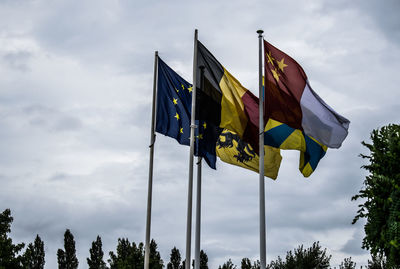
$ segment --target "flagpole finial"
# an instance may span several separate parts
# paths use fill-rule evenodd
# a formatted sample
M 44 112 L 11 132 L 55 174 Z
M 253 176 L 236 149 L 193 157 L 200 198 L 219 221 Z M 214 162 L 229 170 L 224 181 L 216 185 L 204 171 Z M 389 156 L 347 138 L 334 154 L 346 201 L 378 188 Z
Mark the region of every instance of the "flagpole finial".
M 260 29 L 261 30 L 257 30 L 257 33 L 260 35 L 258 36 L 263 36 L 261 35 L 265 32 L 264 31 Z

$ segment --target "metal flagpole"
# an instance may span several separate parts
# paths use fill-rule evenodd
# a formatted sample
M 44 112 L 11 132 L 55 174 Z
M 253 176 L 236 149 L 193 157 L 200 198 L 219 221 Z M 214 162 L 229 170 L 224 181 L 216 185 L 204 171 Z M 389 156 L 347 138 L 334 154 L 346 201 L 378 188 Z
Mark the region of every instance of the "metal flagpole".
M 196 217 L 195 238 L 195 269 L 200 269 L 200 245 L 201 223 L 201 196 L 202 174 L 202 157 L 198 157 L 197 168 L 197 190 L 196 213 Z
M 200 269 L 200 245 L 201 223 L 201 186 L 202 176 L 201 172 L 202 164 L 202 158 L 198 156 L 197 169 L 197 189 L 196 200 L 197 198 L 196 205 L 196 213 L 195 234 L 195 269 Z M 200 66 L 200 88 L 201 90 L 204 84 L 204 66 Z M 199 144 L 196 145 L 199 146 Z
M 262 81 L 262 55 L 263 57 L 262 48 L 262 38 L 263 30 L 258 30 L 259 46 L 259 209 L 260 231 L 260 269 L 266 269 L 266 236 L 265 213 L 265 194 L 264 171 L 264 95 Z
M 148 188 L 147 211 L 146 225 L 145 246 L 145 258 L 144 269 L 149 269 L 150 242 L 151 215 L 152 199 L 153 168 L 154 146 L 156 136 L 155 133 L 155 118 L 156 102 L 157 80 L 158 55 L 158 51 L 155 51 L 154 74 L 153 88 L 152 111 L 151 129 L 150 140 L 150 152 L 149 173 Z
M 194 42 L 194 47 L 193 70 L 193 85 L 192 96 L 191 117 L 190 148 L 189 166 L 188 193 L 187 216 L 186 239 L 186 257 L 185 268 L 190 269 L 191 257 L 191 243 L 192 209 L 192 203 L 193 181 L 193 173 L 194 151 L 194 138 L 196 126 L 195 124 L 196 94 L 196 87 L 197 52 L 197 39 L 198 31 L 199 30 L 195 29 Z

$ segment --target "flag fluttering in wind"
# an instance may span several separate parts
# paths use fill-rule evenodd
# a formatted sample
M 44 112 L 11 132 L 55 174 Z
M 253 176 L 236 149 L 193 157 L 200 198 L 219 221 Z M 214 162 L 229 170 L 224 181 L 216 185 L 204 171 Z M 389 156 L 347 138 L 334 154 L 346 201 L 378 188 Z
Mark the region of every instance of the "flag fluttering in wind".
M 301 66 L 292 58 L 269 43 L 264 40 L 265 67 L 265 114 L 266 122 L 264 138 L 266 144 L 277 148 L 286 149 L 295 149 L 301 151 L 299 168 L 303 175 L 307 177 L 314 171 L 317 166 L 319 161 L 325 154 L 328 147 L 333 148 L 339 148 L 348 134 L 349 120 L 340 115 L 325 103 L 312 89 L 305 73 Z
M 231 131 L 224 129 L 220 135 L 218 140 L 216 149 L 217 155 L 222 161 L 238 166 L 254 171 L 258 173 L 259 171 L 259 155 L 255 151 L 250 144 L 243 141 L 238 135 Z M 278 175 L 280 164 L 282 158 L 280 154 L 280 149 L 268 146 L 264 146 L 264 150 L 266 153 L 264 157 L 264 176 L 274 179 L 276 179 Z
M 300 151 L 300 156 L 299 169 L 303 176 L 307 177 L 311 175 L 316 168 L 320 160 L 326 154 L 327 147 L 316 140 L 309 136 L 304 134 L 304 132 L 299 129 L 295 129 L 287 125 L 271 119 L 269 119 L 265 127 L 265 131 L 264 136 L 265 145 L 271 146 L 275 148 L 286 149 L 294 149 Z
M 191 99 L 192 85 L 182 78 L 173 70 L 160 58 L 158 58 L 158 82 L 157 99 L 156 130 L 157 132 L 176 139 L 181 145 L 190 145 L 190 131 Z
M 181 145 L 190 145 L 190 129 L 191 113 L 192 91 L 192 85 L 181 77 L 158 57 L 158 79 L 156 119 L 156 130 L 157 132 L 176 139 Z M 198 124 L 199 126 L 196 131 L 196 138 L 195 155 L 203 157 L 207 163 L 211 168 L 215 169 L 216 157 L 215 141 L 212 145 L 218 135 L 217 129 L 203 121 Z
M 200 120 L 212 123 L 216 126 L 225 130 L 217 138 L 217 154 L 222 161 L 249 169 L 258 172 L 258 147 L 259 143 L 258 134 L 258 98 L 240 84 L 240 82 L 229 73 L 200 41 L 198 41 L 197 56 L 197 85 L 203 85 L 197 91 L 196 117 Z M 264 164 L 266 169 L 264 175 L 274 179 L 276 178 L 280 167 L 281 157 L 279 149 L 273 148 L 269 146 L 265 146 L 265 159 Z M 200 67 L 204 67 L 204 77 L 200 73 Z
M 265 106 L 267 117 L 286 124 L 293 128 L 302 130 L 305 134 L 310 136 L 330 148 L 339 148 L 348 134 L 349 120 L 340 115 L 325 103 L 312 89 L 309 83 L 306 75 L 301 66 L 293 59 L 264 40 L 266 89 L 265 94 L 266 97 Z
M 255 96 L 240 84 L 217 60 L 200 41 L 198 41 L 197 62 L 197 85 L 201 85 L 200 67 L 204 66 L 204 80 L 202 89 L 198 89 L 197 102 L 197 118 L 211 122 L 218 126 L 233 131 L 241 137 L 246 133 L 247 125 L 250 117 L 257 117 L 258 109 L 254 109 L 252 100 Z

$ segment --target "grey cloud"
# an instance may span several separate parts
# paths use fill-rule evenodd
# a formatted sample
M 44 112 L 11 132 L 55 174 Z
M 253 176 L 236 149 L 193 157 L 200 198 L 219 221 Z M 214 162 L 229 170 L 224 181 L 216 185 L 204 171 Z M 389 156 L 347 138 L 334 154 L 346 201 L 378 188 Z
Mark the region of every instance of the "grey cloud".
M 65 116 L 61 118 L 54 124 L 54 130 L 59 131 L 63 131 L 76 130 L 82 128 L 82 124 L 80 120 L 78 118 L 67 116 Z
M 358 0 L 350 3 L 346 1 L 325 1 L 323 8 L 320 12 L 332 11 L 336 11 L 343 10 L 343 6 L 356 10 L 360 10 L 360 15 L 367 15 L 383 33 L 387 39 L 391 40 L 395 44 L 399 44 L 400 38 L 400 21 L 397 15 L 400 10 L 400 4 L 398 1 L 394 0 L 385 1 L 384 5 L 376 1 L 369 0 L 367 1 Z
M 342 252 L 351 254 L 352 255 L 360 255 L 368 253 L 368 251 L 364 249 L 361 248 L 362 244 L 362 241 L 365 235 L 360 224 L 358 224 L 359 229 L 355 231 L 355 232 L 352 238 L 348 240 L 341 250 Z
M 384 1 L 386 3 L 383 5 L 378 2 L 374 1 L 356 1 L 357 5 L 363 9 L 373 19 L 377 25 L 382 31 L 386 38 L 392 41 L 394 44 L 399 45 L 400 39 L 400 20 L 398 14 L 400 11 L 400 3 L 395 0 Z
M 40 105 L 31 105 L 23 108 L 23 112 L 26 114 L 29 119 L 29 123 L 33 126 L 43 127 L 50 131 L 60 132 L 65 131 L 75 131 L 80 129 L 83 127 L 82 123 L 80 119 L 76 117 L 68 115 L 66 113 L 53 108 L 47 107 Z
M 68 178 L 68 175 L 65 173 L 57 173 L 55 174 L 50 177 L 50 181 L 53 181 L 64 180 Z
M 10 52 L 3 55 L 3 60 L 6 61 L 11 68 L 14 69 L 25 72 L 30 70 L 29 60 L 32 56 L 32 53 L 31 53 L 27 51 L 20 51 L 16 52 Z
M 41 105 L 36 104 L 32 104 L 32 105 L 27 106 L 23 108 L 23 112 L 27 114 L 25 115 L 42 114 L 46 114 L 50 115 L 54 113 L 55 111 L 54 109 Z
M 112 66 L 118 70 L 118 72 L 127 73 L 145 74 L 148 70 L 152 70 L 154 51 L 158 48 L 169 46 L 169 42 L 160 42 L 160 35 L 154 35 L 148 30 L 153 21 L 155 7 L 150 8 L 137 2 L 133 2 L 135 8 L 131 9 L 126 7 L 127 3 L 123 2 L 114 3 L 103 1 L 102 5 L 90 1 L 85 4 L 82 4 L 91 8 L 83 8 L 81 3 L 74 3 L 74 2 L 54 4 L 52 6 L 51 12 L 46 13 L 45 19 L 36 27 L 35 32 L 44 46 L 67 55 L 73 54 L 77 55 L 88 64 L 105 63 Z M 172 30 L 166 29 L 164 35 Z M 92 9 L 92 4 L 95 4 L 97 8 Z M 92 46 L 94 40 L 97 46 Z M 148 46 L 149 42 L 152 46 Z

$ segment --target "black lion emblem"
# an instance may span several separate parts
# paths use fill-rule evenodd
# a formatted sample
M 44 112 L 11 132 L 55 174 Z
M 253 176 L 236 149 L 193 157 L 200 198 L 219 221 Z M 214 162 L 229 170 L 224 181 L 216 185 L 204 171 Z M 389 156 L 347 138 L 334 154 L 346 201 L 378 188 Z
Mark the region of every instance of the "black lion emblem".
M 238 153 L 238 154 L 233 156 L 237 159 L 237 161 L 242 163 L 251 161 L 252 159 L 256 157 L 256 154 L 249 144 L 241 140 L 239 136 L 236 134 L 227 131 L 221 133 L 218 139 L 217 144 L 218 148 L 231 148 L 234 146 L 233 141 L 237 141 L 237 145 L 236 149 Z M 225 137 L 225 141 L 221 141 L 221 137 Z

